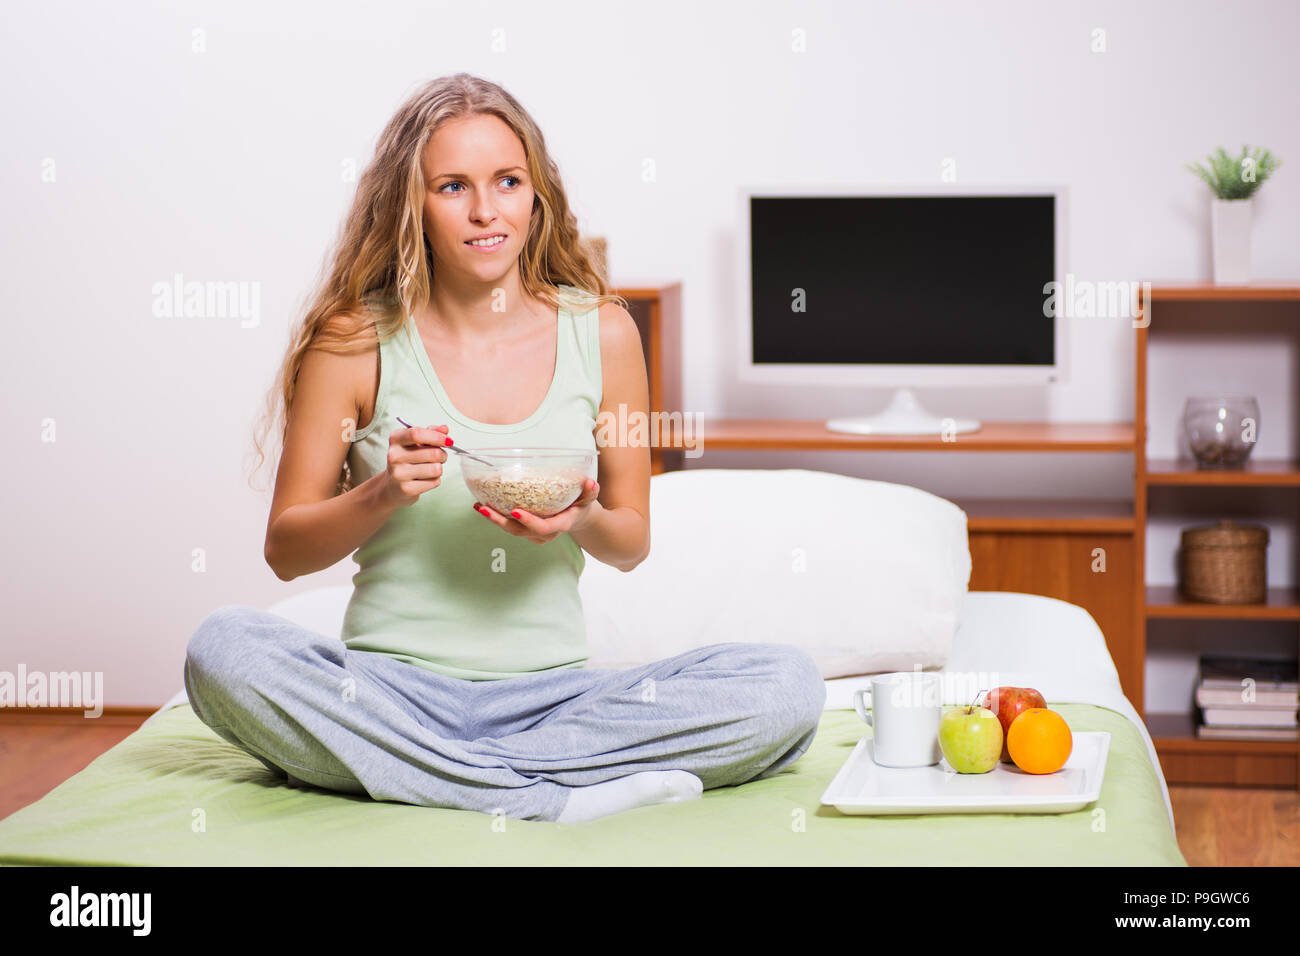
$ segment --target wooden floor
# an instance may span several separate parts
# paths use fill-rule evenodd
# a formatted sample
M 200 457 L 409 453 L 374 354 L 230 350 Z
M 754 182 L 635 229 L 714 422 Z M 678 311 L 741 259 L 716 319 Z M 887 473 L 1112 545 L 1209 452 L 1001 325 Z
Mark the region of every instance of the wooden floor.
M 1300 866 L 1300 793 L 1294 790 L 1251 789 L 1169 786 L 1179 846 L 1191 866 Z M 137 729 L 135 723 L 128 721 L 116 724 L 87 727 L 83 723 L 53 726 L 42 723 L 0 723 L 0 819 L 35 801 Z
M 1191 866 L 1300 866 L 1300 792 L 1295 790 L 1231 788 L 1169 785 L 1179 846 Z
M 101 724 L 109 715 L 103 715 L 90 726 L 84 720 L 79 723 L 17 722 L 13 715 L 4 715 L 0 727 L 0 819 L 39 799 L 60 783 L 82 770 L 94 759 L 134 732 L 143 721 Z

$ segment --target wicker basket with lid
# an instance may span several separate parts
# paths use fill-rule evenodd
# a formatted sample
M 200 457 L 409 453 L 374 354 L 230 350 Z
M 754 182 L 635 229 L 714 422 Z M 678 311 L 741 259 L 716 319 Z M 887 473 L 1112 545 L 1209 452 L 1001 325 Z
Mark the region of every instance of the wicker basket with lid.
M 1266 594 L 1266 551 L 1269 535 L 1268 529 L 1261 525 L 1239 523 L 1225 519 L 1214 525 L 1184 529 L 1181 534 L 1180 565 L 1180 591 L 1190 600 L 1222 604 L 1264 603 Z

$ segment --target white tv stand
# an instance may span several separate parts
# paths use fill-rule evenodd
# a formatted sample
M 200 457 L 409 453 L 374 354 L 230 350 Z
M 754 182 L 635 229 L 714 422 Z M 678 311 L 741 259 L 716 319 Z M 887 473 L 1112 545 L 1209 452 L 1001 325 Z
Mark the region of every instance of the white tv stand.
M 826 428 L 831 431 L 857 434 L 880 435 L 925 435 L 967 433 L 980 430 L 980 422 L 974 419 L 942 417 L 934 415 L 923 408 L 910 388 L 897 388 L 888 407 L 883 411 L 873 415 L 830 419 L 826 423 Z

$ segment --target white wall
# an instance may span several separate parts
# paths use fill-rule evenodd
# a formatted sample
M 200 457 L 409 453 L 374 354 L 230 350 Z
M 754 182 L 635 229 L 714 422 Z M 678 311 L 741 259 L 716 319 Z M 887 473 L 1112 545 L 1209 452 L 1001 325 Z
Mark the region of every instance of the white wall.
M 956 159 L 960 183 L 1067 182 L 1071 191 L 1068 270 L 1087 279 L 1197 279 L 1209 275 L 1208 189 L 1182 167 L 1217 145 L 1266 144 L 1287 163 L 1259 194 L 1254 263 L 1259 277 L 1300 277 L 1300 131 L 1295 120 L 1300 14 L 1293 2 L 948 3 L 937 3 L 505 4 L 29 4 L 9 10 L 0 44 L 4 203 L 0 242 L 8 274 L 10 346 L 3 351 L 4 412 L 14 438 L 6 482 L 0 669 L 103 671 L 108 705 L 156 705 L 180 687 L 185 642 L 205 613 L 224 603 L 266 606 L 301 589 L 350 581 L 352 561 L 285 585 L 263 563 L 261 551 L 270 496 L 244 484 L 252 421 L 354 187 L 340 173 L 348 159 L 362 165 L 390 112 L 422 80 L 463 69 L 504 83 L 538 119 L 558 160 L 584 230 L 608 237 L 614 281 L 670 276 L 684 282 L 686 408 L 708 416 L 759 414 L 822 417 L 878 408 L 886 394 L 738 387 L 729 373 L 739 317 L 734 306 L 734 187 L 753 181 L 937 183 L 943 159 Z M 703 463 L 816 467 L 914 484 L 944 495 L 1129 495 L 1131 462 L 1126 456 L 888 455 L 731 456 Z M 1131 420 L 1133 397 L 1132 331 L 1123 320 L 1076 320 L 1070 382 L 1050 388 L 922 390 L 926 403 L 987 419 Z M 260 289 L 260 321 L 155 318 L 152 285 L 180 273 L 188 279 L 246 281 Z M 1253 382 L 1253 361 L 1236 355 L 1228 374 Z M 790 52 L 793 29 L 806 30 L 808 52 Z M 1106 30 L 1106 53 L 1089 52 L 1095 27 Z M 655 159 L 657 182 L 642 182 L 642 159 Z M 192 52 L 193 30 L 204 30 L 206 52 Z M 206 571 L 192 571 L 193 549 L 204 549 Z

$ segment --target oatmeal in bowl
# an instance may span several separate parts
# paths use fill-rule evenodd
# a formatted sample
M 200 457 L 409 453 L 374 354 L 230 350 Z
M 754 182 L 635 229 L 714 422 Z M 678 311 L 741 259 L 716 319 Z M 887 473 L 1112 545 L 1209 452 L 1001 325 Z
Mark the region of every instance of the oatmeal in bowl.
M 550 517 L 569 507 L 581 496 L 587 478 L 596 479 L 596 452 L 590 450 L 557 448 L 466 448 L 467 452 L 492 463 L 488 464 L 464 456 L 459 463 L 464 481 L 476 500 L 507 516 L 515 509 L 529 512 L 540 517 Z

